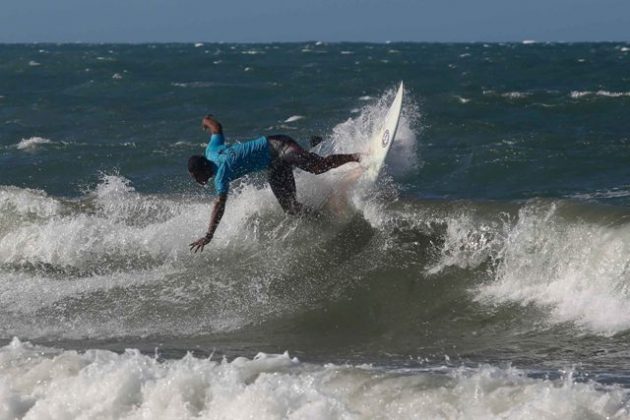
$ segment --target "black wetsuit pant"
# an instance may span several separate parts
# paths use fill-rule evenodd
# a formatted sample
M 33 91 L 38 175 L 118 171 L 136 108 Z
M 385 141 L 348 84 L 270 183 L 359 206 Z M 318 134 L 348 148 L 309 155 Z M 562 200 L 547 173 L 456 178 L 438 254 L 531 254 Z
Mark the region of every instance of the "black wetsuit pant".
M 271 160 L 268 180 L 272 190 L 285 212 L 292 214 L 296 214 L 302 211 L 304 207 L 296 200 L 296 186 L 292 168 L 297 167 L 305 171 L 315 174 L 320 174 L 349 162 L 358 162 L 359 156 L 355 154 L 336 154 L 323 157 L 305 150 L 290 137 L 283 135 L 267 136 L 270 145 Z

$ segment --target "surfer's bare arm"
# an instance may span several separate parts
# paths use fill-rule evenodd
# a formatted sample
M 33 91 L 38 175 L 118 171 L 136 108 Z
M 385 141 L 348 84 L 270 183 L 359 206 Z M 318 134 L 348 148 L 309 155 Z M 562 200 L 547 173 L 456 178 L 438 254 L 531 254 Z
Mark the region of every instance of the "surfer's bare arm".
M 222 134 L 222 126 L 211 114 L 205 116 L 202 120 L 202 127 L 204 130 L 208 130 L 213 134 Z
M 200 251 L 202 252 L 205 246 L 211 241 L 216 230 L 222 217 L 224 212 L 227 199 L 227 193 L 218 196 L 214 201 L 214 203 L 208 231 L 205 236 L 194 242 L 190 244 L 190 250 L 195 252 Z

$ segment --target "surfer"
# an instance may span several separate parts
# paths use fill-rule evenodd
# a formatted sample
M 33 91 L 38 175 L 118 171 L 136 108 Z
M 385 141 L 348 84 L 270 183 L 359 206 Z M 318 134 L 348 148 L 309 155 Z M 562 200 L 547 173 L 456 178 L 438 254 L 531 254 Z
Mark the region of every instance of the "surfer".
M 214 201 L 209 227 L 205 236 L 190 244 L 191 251 L 202 251 L 212 238 L 224 213 L 230 182 L 254 171 L 267 170 L 269 183 L 272 191 L 285 212 L 293 215 L 302 213 L 307 210 L 296 198 L 296 187 L 292 169 L 296 166 L 305 171 L 315 174 L 320 174 L 349 162 L 359 162 L 360 154 L 335 154 L 324 157 L 304 149 L 290 137 L 285 135 L 264 136 L 238 144 L 225 145 L 222 126 L 211 114 L 202 119 L 202 128 L 212 134 L 205 151 L 205 156 L 198 155 L 191 156 L 188 161 L 188 171 L 197 183 L 204 185 L 213 177 L 215 189 L 218 196 Z

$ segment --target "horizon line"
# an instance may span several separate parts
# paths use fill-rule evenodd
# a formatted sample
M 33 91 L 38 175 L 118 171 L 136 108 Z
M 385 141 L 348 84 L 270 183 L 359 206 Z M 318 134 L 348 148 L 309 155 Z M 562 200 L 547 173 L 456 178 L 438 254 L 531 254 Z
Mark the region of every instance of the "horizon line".
M 175 44 L 211 45 L 232 44 L 302 44 L 373 44 L 381 45 L 398 44 L 521 44 L 525 45 L 540 44 L 567 44 L 622 43 L 630 43 L 630 39 L 624 40 L 548 40 L 523 39 L 519 40 L 491 41 L 475 40 L 477 41 L 418 41 L 402 40 L 368 41 L 345 40 L 335 41 L 309 40 L 299 41 L 205 41 L 201 40 L 191 41 L 0 41 L 0 45 L 30 45 L 49 44 L 60 45 L 71 44 L 78 45 L 82 44 L 95 45 L 120 45 Z

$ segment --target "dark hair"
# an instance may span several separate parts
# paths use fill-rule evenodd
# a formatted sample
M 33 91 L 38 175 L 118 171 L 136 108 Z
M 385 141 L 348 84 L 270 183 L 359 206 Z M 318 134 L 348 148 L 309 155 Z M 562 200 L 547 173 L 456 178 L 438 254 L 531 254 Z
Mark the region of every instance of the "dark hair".
M 199 155 L 194 155 L 189 158 L 188 163 L 188 171 L 194 173 L 201 172 L 207 170 L 211 170 L 211 166 L 209 161 L 203 156 Z

